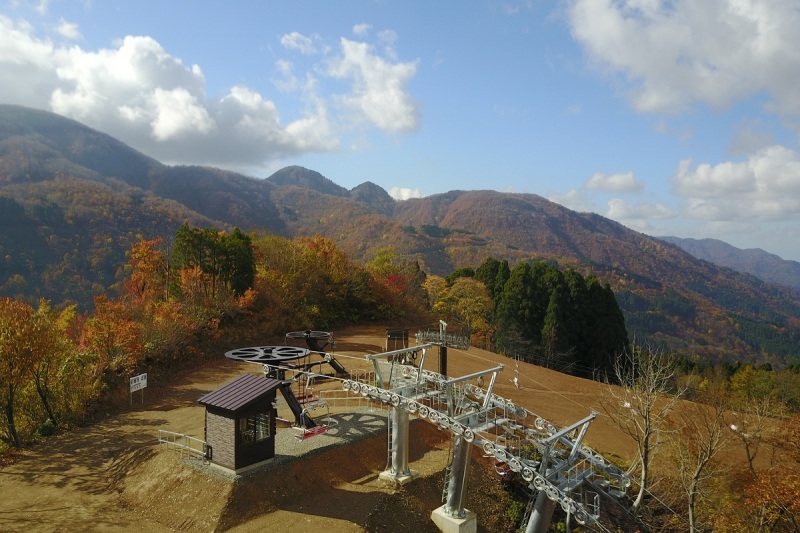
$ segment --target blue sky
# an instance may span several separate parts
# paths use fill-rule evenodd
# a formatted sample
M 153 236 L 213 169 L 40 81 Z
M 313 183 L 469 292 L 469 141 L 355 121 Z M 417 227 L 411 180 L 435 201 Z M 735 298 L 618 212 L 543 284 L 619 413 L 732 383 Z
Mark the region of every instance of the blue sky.
M 436 1 L 257 2 L 0 0 L 0 101 L 51 110 L 108 133 L 168 164 L 208 164 L 263 178 L 287 164 L 309 167 L 348 189 L 370 180 L 400 199 L 449 191 L 482 189 L 537 194 L 576 210 L 596 212 L 646 234 L 720 239 L 742 248 L 762 248 L 790 260 L 800 260 L 800 7 L 796 0 L 694 0 Z

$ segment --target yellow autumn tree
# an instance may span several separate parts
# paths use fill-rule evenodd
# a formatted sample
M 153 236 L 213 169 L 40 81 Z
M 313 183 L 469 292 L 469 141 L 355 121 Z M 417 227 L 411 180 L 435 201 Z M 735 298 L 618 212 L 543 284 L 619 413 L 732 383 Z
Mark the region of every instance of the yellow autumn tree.
M 4 411 L 4 440 L 16 447 L 22 447 L 22 442 L 16 424 L 17 395 L 28 379 L 34 362 L 33 354 L 37 340 L 33 326 L 33 310 L 29 304 L 9 298 L 0 298 L 0 403 Z

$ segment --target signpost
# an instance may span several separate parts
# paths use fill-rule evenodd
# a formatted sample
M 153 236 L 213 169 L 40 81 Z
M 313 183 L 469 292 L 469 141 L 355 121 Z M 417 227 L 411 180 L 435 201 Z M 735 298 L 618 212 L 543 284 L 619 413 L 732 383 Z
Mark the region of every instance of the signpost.
M 140 390 L 142 391 L 142 404 L 143 402 L 143 390 L 147 385 L 147 373 L 144 373 L 137 376 L 131 377 L 130 380 L 131 406 L 132 404 L 132 396 L 135 391 Z

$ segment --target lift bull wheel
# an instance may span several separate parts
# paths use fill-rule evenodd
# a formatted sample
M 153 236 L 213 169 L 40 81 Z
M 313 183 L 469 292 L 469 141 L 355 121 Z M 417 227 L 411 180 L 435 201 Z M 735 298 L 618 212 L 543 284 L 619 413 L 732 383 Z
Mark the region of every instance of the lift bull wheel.
M 305 357 L 310 353 L 310 349 L 287 346 L 259 346 L 257 347 L 239 348 L 225 353 L 225 356 L 230 359 L 248 362 L 259 363 L 275 366 L 279 366 L 283 363 L 294 361 Z
M 337 359 L 332 354 L 325 351 L 328 346 L 332 351 L 335 347 L 335 345 L 332 332 L 308 330 L 285 333 L 286 339 L 303 340 L 306 344 L 310 351 L 320 355 L 326 363 L 332 367 L 338 376 L 344 376 L 349 375 L 347 371 Z

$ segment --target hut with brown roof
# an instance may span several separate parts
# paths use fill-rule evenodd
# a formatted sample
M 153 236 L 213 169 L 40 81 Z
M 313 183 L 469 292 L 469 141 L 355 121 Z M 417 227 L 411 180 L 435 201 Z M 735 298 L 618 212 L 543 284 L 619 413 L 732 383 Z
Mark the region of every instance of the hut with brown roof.
M 281 381 L 252 374 L 244 374 L 220 388 L 201 397 L 198 402 L 206 408 L 205 423 L 205 438 L 207 445 L 207 456 L 212 464 L 238 473 L 266 462 L 274 458 L 275 454 L 276 410 L 275 403 L 277 390 L 281 385 Z

